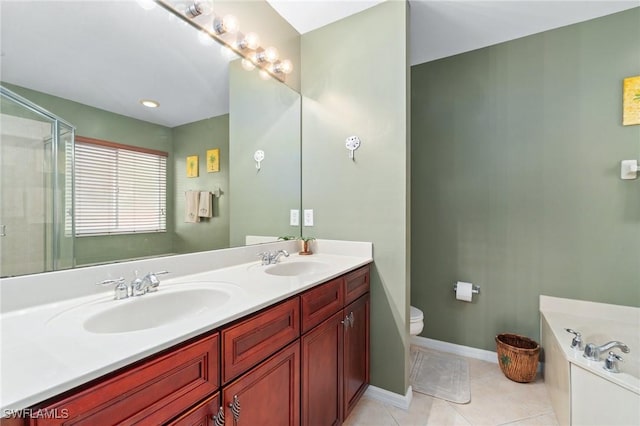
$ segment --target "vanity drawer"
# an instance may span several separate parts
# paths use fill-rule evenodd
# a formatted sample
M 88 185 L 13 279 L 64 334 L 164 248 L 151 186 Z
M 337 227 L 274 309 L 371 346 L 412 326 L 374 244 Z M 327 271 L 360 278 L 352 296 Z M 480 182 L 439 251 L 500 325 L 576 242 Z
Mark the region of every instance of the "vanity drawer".
M 228 382 L 274 353 L 300 336 L 300 316 L 299 297 L 295 297 L 276 306 L 268 309 L 236 324 L 222 330 L 222 374 L 223 384 Z
M 220 408 L 220 394 L 218 392 L 197 405 L 170 422 L 165 426 L 183 426 L 206 425 L 212 424 L 213 416 L 217 416 Z
M 336 312 L 343 308 L 344 302 L 344 282 L 342 278 L 338 278 L 314 288 L 306 292 L 301 295 L 301 307 L 302 333 L 306 332 L 323 321 L 328 318 Z
M 370 287 L 370 268 L 368 265 L 351 272 L 344 276 L 345 288 L 345 305 L 350 303 L 369 291 Z
M 46 412 L 61 414 L 66 419 L 33 418 L 29 420 L 31 425 L 71 424 L 75 425 L 134 424 L 160 424 L 173 418 L 185 409 L 213 393 L 219 386 L 219 336 L 216 334 L 174 350 L 169 353 L 141 363 L 127 371 L 121 372 L 101 382 L 91 385 L 55 403 L 42 407 Z

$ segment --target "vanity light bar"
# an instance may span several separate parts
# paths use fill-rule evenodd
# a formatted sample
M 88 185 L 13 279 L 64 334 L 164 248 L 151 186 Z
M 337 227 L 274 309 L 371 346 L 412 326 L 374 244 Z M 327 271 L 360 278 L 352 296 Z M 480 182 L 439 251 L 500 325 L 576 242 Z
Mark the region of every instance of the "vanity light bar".
M 186 23 L 215 40 L 243 59 L 243 69 L 250 70 L 257 67 L 262 75 L 269 75 L 284 83 L 287 74 L 291 73 L 293 66 L 289 59 L 279 60 L 278 50 L 273 47 L 261 48 L 259 44 L 259 39 L 255 33 L 248 33 L 242 38 L 240 33 L 234 42 L 227 41 L 222 35 L 238 32 L 238 23 L 234 16 L 227 15 L 223 18 L 215 17 L 211 28 L 207 28 L 192 19 L 204 14 L 205 10 L 210 13 L 204 2 L 210 4 L 210 0 L 192 0 L 185 10 L 179 10 L 166 0 L 153 0 L 160 6 Z

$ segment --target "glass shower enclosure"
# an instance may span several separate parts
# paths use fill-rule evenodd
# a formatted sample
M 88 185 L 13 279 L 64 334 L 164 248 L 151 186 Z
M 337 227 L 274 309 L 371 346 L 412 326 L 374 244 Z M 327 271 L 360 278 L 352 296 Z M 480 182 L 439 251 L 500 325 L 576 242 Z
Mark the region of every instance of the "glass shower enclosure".
M 7 277 L 69 268 L 74 267 L 73 172 L 74 126 L 39 106 L 0 85 L 1 100 L 0 109 L 0 276 Z

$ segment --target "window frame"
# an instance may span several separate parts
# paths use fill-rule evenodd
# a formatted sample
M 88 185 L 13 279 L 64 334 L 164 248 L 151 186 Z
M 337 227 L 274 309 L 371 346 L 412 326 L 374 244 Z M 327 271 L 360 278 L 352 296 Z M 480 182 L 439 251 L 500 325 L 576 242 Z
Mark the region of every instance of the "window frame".
M 75 237 L 79 238 L 97 236 L 122 235 L 161 233 L 167 232 L 168 160 L 169 153 L 163 151 L 76 135 L 74 151 L 74 205 Z M 119 196 L 119 190 L 122 185 L 118 171 L 116 172 L 111 185 L 113 189 L 111 193 L 113 200 L 110 207 L 111 213 L 106 221 L 96 226 L 97 229 L 102 226 L 103 230 L 87 230 L 88 224 L 83 227 L 79 212 L 83 210 L 77 207 L 83 201 L 78 189 L 82 181 L 78 174 L 82 162 L 78 162 L 78 155 L 82 153 L 82 148 L 78 149 L 78 145 L 94 145 L 112 151 L 114 156 L 114 167 L 118 170 L 126 170 L 130 174 L 135 174 L 135 168 L 128 164 L 126 159 L 121 159 L 121 152 L 155 156 L 160 162 L 155 170 L 159 173 L 164 172 L 162 179 L 158 179 L 157 183 L 159 186 L 158 191 L 154 197 L 158 202 L 159 213 L 150 223 L 157 219 L 158 226 L 154 229 L 142 227 L 135 229 L 135 219 L 129 218 L 127 225 L 121 224 L 123 215 L 127 214 L 122 206 L 125 196 Z M 135 178 L 123 181 L 135 187 Z M 109 221 L 115 221 L 116 225 L 109 223 Z

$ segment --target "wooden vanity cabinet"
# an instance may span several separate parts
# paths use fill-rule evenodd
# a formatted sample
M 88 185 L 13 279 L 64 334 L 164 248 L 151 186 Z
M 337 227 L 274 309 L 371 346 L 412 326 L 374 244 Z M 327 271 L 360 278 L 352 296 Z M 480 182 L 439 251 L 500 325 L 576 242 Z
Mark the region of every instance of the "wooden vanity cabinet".
M 340 425 L 349 414 L 368 386 L 369 380 L 369 324 L 370 316 L 369 299 L 370 277 L 369 266 L 365 266 L 334 280 L 301 294 L 301 304 L 302 330 L 310 330 L 301 337 L 302 358 L 301 397 L 302 401 L 301 416 L 301 425 L 308 426 Z
M 30 425 L 100 425 L 107 424 L 130 425 L 134 424 L 184 426 L 214 424 L 214 418 L 222 407 L 225 423 L 237 426 L 309 426 L 340 425 L 364 392 L 369 381 L 369 266 L 365 266 L 223 327 L 219 332 L 210 333 L 128 367 L 32 408 L 52 413 L 68 413 L 67 419 L 31 418 L 25 422 Z
M 237 426 L 298 426 L 300 419 L 300 344 L 297 340 L 223 388 L 222 393 L 222 403 L 225 410 L 225 423 Z
M 147 424 L 162 424 L 171 420 L 213 393 L 219 388 L 219 337 L 217 333 L 187 344 L 164 354 L 141 362 L 126 370 L 117 372 L 98 382 L 89 384 L 79 391 L 74 391 L 67 396 L 52 403 L 42 405 L 32 410 L 42 409 L 42 413 L 56 413 L 59 418 L 48 418 L 40 417 L 27 419 L 29 425 L 98 425 L 115 424 L 124 425 Z

